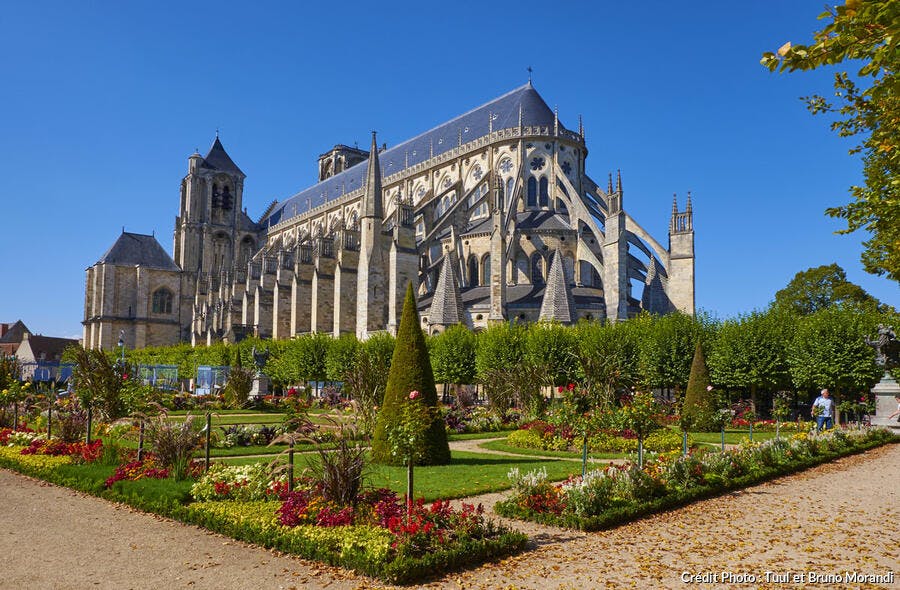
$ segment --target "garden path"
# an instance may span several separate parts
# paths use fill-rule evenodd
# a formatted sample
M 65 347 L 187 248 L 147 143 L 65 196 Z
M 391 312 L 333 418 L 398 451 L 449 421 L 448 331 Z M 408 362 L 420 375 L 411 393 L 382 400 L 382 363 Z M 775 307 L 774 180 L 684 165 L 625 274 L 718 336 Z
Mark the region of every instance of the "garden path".
M 764 573 L 830 573 L 850 571 L 876 575 L 895 571 L 894 581 L 886 585 L 854 586 L 900 588 L 900 552 L 896 524 L 900 519 L 900 490 L 896 474 L 900 471 L 900 445 L 890 445 L 797 474 L 601 532 L 585 533 L 516 522 L 512 525 L 533 537 L 533 549 L 524 554 L 439 579 L 425 587 L 444 588 L 686 588 L 681 572 L 718 574 L 720 583 L 693 587 L 786 588 L 798 585 L 765 583 Z M 0 586 L 30 588 L 193 588 L 377 588 L 383 585 L 350 572 L 275 553 L 65 489 L 0 470 L 0 573 Z M 749 586 L 721 581 L 721 572 L 757 575 L 757 582 Z M 491 504 L 504 495 L 491 494 L 468 500 Z M 810 588 L 836 587 L 815 582 Z

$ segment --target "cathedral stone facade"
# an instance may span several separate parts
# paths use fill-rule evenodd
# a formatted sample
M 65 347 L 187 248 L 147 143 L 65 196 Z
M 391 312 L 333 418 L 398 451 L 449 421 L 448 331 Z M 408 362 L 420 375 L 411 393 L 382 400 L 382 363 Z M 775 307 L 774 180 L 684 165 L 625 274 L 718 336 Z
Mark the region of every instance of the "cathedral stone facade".
M 319 157 L 319 183 L 272 205 L 254 222 L 243 207 L 244 175 L 217 139 L 207 155 L 192 154 L 181 186 L 180 209 L 175 226 L 173 261 L 151 236 L 124 233 L 105 256 L 87 271 L 84 330 L 86 346 L 109 348 L 122 329 L 129 347 L 189 341 L 193 342 L 237 341 L 248 335 L 286 339 L 306 332 L 353 333 L 364 339 L 376 331 L 396 331 L 408 282 L 415 286 L 423 328 L 432 334 L 458 323 L 477 330 L 497 321 L 574 323 L 579 320 L 624 319 L 642 311 L 694 313 L 694 243 L 690 194 L 683 212 L 673 201 L 666 249 L 625 211 L 621 174 L 609 175 L 605 190 L 587 175 L 584 130 L 567 130 L 530 83 L 394 147 L 378 146 L 374 131 L 369 152 L 339 144 Z M 633 296 L 633 285 L 640 285 L 640 297 Z

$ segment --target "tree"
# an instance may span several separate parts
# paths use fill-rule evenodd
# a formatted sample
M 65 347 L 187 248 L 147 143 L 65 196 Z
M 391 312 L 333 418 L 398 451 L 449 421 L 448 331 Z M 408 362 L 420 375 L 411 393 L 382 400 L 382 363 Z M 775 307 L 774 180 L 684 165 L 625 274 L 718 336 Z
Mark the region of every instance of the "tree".
M 114 362 L 106 352 L 97 349 L 87 350 L 80 347 L 73 351 L 76 362 L 73 374 L 75 392 L 83 408 L 98 408 L 105 420 L 111 422 L 125 415 L 126 409 L 122 396 L 123 382 L 129 376 L 122 372 L 126 369 Z
M 325 360 L 326 377 L 332 381 L 345 381 L 347 373 L 353 369 L 358 357 L 360 346 L 355 334 L 343 334 L 339 338 L 331 340 L 328 343 Z
M 714 416 L 718 410 L 718 404 L 710 382 L 709 376 L 701 343 L 697 342 L 690 371 L 690 375 L 681 410 L 682 424 L 686 427 L 691 427 L 706 431 L 713 429 Z
M 445 384 L 470 384 L 474 382 L 476 361 L 475 346 L 475 335 L 465 325 L 455 325 L 449 327 L 446 331 L 431 338 L 429 349 L 430 358 L 436 381 Z
M 582 322 L 575 328 L 575 339 L 577 343 L 577 352 L 584 383 L 593 407 L 607 410 L 614 400 L 616 390 L 629 388 L 637 382 L 639 375 L 639 336 L 635 324 L 631 322 L 622 322 L 602 324 L 597 322 Z
M 674 388 L 678 391 L 683 391 L 688 382 L 695 346 L 698 340 L 711 337 L 705 333 L 708 327 L 703 325 L 700 320 L 679 312 L 657 317 L 646 314 L 629 321 L 637 324 L 636 328 L 641 335 L 640 344 L 640 365 L 642 385 L 647 389 L 664 388 Z
M 787 346 L 793 335 L 795 315 L 776 308 L 771 308 L 765 312 L 758 312 L 725 321 L 720 324 L 708 361 L 708 365 L 715 382 L 730 389 L 748 390 L 754 413 L 756 410 L 758 390 L 770 391 L 789 387 L 790 375 L 787 357 Z
M 800 315 L 807 315 L 830 306 L 846 303 L 853 303 L 877 308 L 879 302 L 858 285 L 848 281 L 844 269 L 835 263 L 799 271 L 784 288 L 776 292 L 774 305 Z
M 828 307 L 799 320 L 795 334 L 787 352 L 792 378 L 796 386 L 807 390 L 825 388 L 830 390 L 837 404 L 842 396 L 867 392 L 883 374 L 883 370 L 876 364 L 874 350 L 865 343 L 864 339 L 875 332 L 876 326 L 884 319 L 879 315 L 852 305 Z
M 549 386 L 564 386 L 577 380 L 579 367 L 576 341 L 575 343 L 573 330 L 556 323 L 541 322 L 531 326 L 527 333 L 524 352 L 524 360 L 530 365 L 537 368 L 542 378 L 542 384 Z
M 862 259 L 865 271 L 900 282 L 900 134 L 897 129 L 900 118 L 900 81 L 897 70 L 900 59 L 900 3 L 895 0 L 847 0 L 844 6 L 830 8 L 818 18 L 830 21 L 822 30 L 815 32 L 811 45 L 792 45 L 789 41 L 777 51 L 764 54 L 760 62 L 772 71 L 812 70 L 853 60 L 861 64 L 854 81 L 847 72 L 836 73 L 834 85 L 839 104 L 832 104 L 821 96 L 806 97 L 808 109 L 814 114 L 837 115 L 830 127 L 842 137 L 861 136 L 860 142 L 850 150 L 851 154 L 862 153 L 864 185 L 849 188 L 854 199 L 849 204 L 826 209 L 826 214 L 847 220 L 847 228 L 838 232 L 847 234 L 864 228 L 871 236 L 864 244 Z
M 437 407 L 437 395 L 432 371 L 411 284 L 409 283 L 398 331 L 383 404 L 378 416 L 372 443 L 372 455 L 374 461 L 387 464 L 401 464 L 401 459 L 393 454 L 389 433 L 397 429 L 403 417 L 403 408 L 410 400 L 410 394 L 415 391 L 425 407 Z M 430 425 L 425 434 L 424 450 L 419 459 L 420 464 L 439 465 L 450 463 L 450 454 L 444 422 L 439 413 L 435 412 Z
M 545 378 L 536 368 L 525 360 L 526 343 L 529 329 L 525 326 L 501 323 L 490 326 L 476 337 L 476 371 L 479 382 L 483 384 L 488 398 L 493 407 L 501 411 L 513 406 L 527 409 L 534 418 L 543 412 L 543 398 L 540 387 Z

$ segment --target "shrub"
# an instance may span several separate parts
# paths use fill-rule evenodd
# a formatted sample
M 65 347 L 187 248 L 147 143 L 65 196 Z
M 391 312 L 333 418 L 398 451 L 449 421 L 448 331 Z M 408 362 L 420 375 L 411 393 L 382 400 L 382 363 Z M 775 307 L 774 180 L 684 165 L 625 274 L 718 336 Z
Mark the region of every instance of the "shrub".
M 650 434 L 645 441 L 645 446 L 649 451 L 661 452 L 670 451 L 682 448 L 683 442 L 682 434 L 673 430 L 668 428 L 664 428 Z M 688 447 L 693 446 L 693 440 L 691 436 L 688 436 Z
M 333 420 L 333 424 L 338 426 L 338 435 L 333 450 L 326 450 L 321 445 L 317 447 L 318 460 L 310 463 L 308 470 L 313 481 L 317 483 L 324 499 L 343 507 L 355 505 L 361 486 L 366 467 L 367 447 L 360 442 L 357 431 Z
M 236 466 L 217 463 L 212 465 L 209 470 L 198 479 L 191 489 L 192 496 L 199 501 L 224 500 L 251 501 L 273 499 L 286 487 L 285 482 L 286 478 L 285 474 L 277 475 L 272 465 L 262 462 L 258 462 L 248 465 Z
M 436 407 L 438 402 L 433 375 L 416 307 L 412 284 L 409 284 L 399 327 L 383 404 L 376 425 L 372 442 L 372 457 L 375 462 L 390 464 L 400 464 L 400 458 L 393 456 L 388 434 L 400 420 L 400 411 L 412 391 L 420 392 L 424 404 L 430 407 Z M 430 466 L 450 463 L 450 453 L 445 426 L 439 412 L 434 412 L 430 426 L 426 432 L 422 463 Z
M 230 369 L 227 382 L 223 392 L 226 405 L 232 408 L 241 408 L 246 406 L 252 386 L 254 377 L 254 372 L 241 366 L 235 366 Z
M 710 383 L 708 371 L 701 343 L 698 340 L 691 367 L 691 371 L 680 414 L 683 428 L 692 428 L 703 431 L 711 431 L 716 429 L 714 422 L 717 409 L 717 400 Z
M 538 449 L 543 449 L 543 438 L 540 433 L 534 430 L 517 430 L 508 435 L 507 439 L 507 443 L 512 446 L 521 448 Z
M 150 418 L 146 417 L 145 439 L 153 449 L 162 468 L 169 469 L 176 480 L 181 480 L 187 477 L 192 457 L 201 443 L 201 434 L 194 426 L 194 416 L 186 414 L 182 422 L 168 420 L 166 411 L 158 415 Z

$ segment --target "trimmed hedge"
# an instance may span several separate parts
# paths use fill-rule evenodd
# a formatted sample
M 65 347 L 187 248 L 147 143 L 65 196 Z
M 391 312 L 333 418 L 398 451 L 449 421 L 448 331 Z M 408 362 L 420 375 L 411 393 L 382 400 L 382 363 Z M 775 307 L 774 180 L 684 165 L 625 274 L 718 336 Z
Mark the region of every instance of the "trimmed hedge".
M 836 459 L 864 452 L 883 445 L 900 443 L 900 438 L 887 433 L 884 437 L 868 440 L 858 445 L 838 451 L 828 451 L 814 457 L 803 457 L 789 463 L 760 469 L 755 472 L 712 484 L 701 485 L 684 491 L 673 491 L 663 496 L 644 502 L 611 508 L 596 516 L 581 517 L 571 513 L 564 513 L 558 516 L 551 513 L 534 511 L 518 506 L 513 498 L 495 504 L 495 511 L 501 516 L 531 521 L 547 525 L 571 528 L 590 532 L 612 528 L 657 513 L 682 507 L 693 502 L 718 496 L 733 490 L 740 489 L 811 468 Z
M 390 426 L 399 422 L 401 407 L 409 401 L 410 391 L 419 391 L 425 404 L 431 407 L 438 407 L 438 402 L 433 373 L 418 314 L 411 282 L 407 289 L 403 310 L 399 326 L 382 408 L 380 409 L 372 441 L 372 456 L 374 462 L 392 465 L 402 465 L 402 458 L 391 455 L 391 445 L 387 434 Z M 426 433 L 424 457 L 419 465 L 447 465 L 451 459 L 444 420 L 437 411 Z

